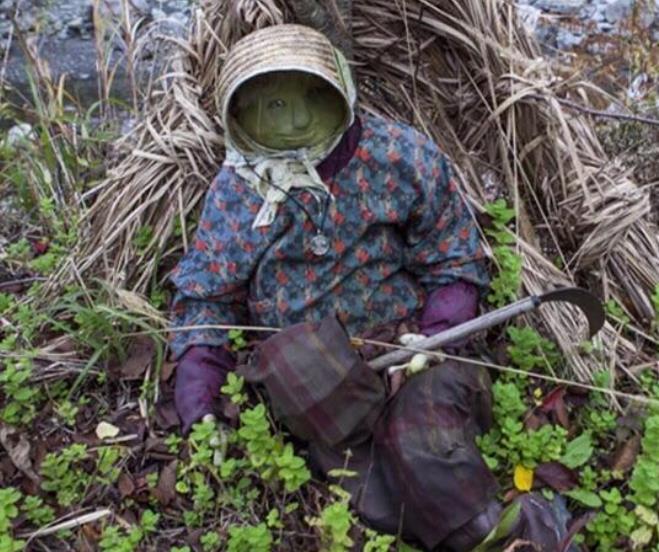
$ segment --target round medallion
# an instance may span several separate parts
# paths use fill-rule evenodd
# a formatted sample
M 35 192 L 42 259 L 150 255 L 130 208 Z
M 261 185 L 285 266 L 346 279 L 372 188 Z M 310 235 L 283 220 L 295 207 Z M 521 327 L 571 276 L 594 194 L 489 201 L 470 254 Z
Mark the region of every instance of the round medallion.
M 318 233 L 311 241 L 311 249 L 314 254 L 318 256 L 324 256 L 329 252 L 330 248 L 330 242 L 328 238 L 322 233 Z

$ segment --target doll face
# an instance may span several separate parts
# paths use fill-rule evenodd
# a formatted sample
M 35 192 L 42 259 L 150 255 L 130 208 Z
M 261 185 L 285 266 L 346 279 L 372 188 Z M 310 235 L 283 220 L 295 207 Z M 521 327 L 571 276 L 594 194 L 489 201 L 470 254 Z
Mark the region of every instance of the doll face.
M 232 101 L 231 111 L 244 131 L 256 142 L 270 149 L 288 150 L 314 146 L 323 143 L 340 131 L 346 116 L 345 101 L 335 89 L 321 78 L 314 75 L 295 71 L 283 71 L 255 77 L 241 86 Z

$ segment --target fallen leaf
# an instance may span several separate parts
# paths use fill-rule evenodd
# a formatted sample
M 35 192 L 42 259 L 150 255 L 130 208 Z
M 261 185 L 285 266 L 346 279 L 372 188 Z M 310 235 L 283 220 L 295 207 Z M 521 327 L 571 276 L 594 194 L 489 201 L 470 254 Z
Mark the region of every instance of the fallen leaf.
M 525 467 L 521 465 L 516 465 L 514 472 L 514 482 L 515 488 L 521 491 L 526 492 L 530 491 L 533 486 L 534 476 L 534 471 Z
M 550 392 L 544 399 L 540 408 L 545 414 L 552 414 L 557 422 L 564 428 L 569 428 L 569 418 L 565 401 L 566 389 L 562 387 L 558 387 Z
M 131 476 L 123 472 L 118 479 L 117 486 L 122 498 L 122 499 L 132 495 L 135 490 L 135 485 Z
M 17 431 L 9 426 L 0 425 L 0 441 L 7 452 L 14 466 L 27 476 L 31 480 L 37 483 L 40 482 L 40 478 L 33 469 L 30 457 L 30 444 L 23 433 L 18 434 L 17 438 L 14 437 Z
M 179 418 L 175 408 L 175 404 L 173 400 L 168 400 L 157 403 L 155 410 L 156 415 L 155 417 L 158 428 L 167 431 L 180 425 Z
M 127 359 L 120 368 L 120 375 L 123 380 L 138 380 L 142 378 L 149 365 L 151 364 L 154 354 L 155 348 L 153 340 L 146 336 L 141 336 L 134 340 L 128 349 L 127 354 Z
M 532 431 L 536 431 L 549 422 L 546 416 L 541 412 L 537 413 L 532 411 L 524 420 L 524 425 L 525 429 Z
M 540 465 L 536 468 L 535 473 L 536 482 L 545 484 L 558 492 L 563 492 L 571 489 L 577 486 L 579 482 L 578 474 L 573 470 L 558 462 L 548 462 Z
M 176 482 L 176 473 L 177 461 L 173 461 L 164 467 L 160 474 L 157 486 L 153 491 L 153 493 L 157 500 L 164 506 L 166 506 L 174 500 L 176 496 L 175 486 Z
M 641 436 L 637 435 L 624 442 L 617 450 L 614 455 L 611 465 L 611 469 L 614 471 L 626 472 L 633 467 L 635 463 L 640 450 L 641 442 Z
M 161 378 L 160 376 L 161 381 L 168 381 L 171 377 L 173 373 L 177 363 L 171 362 L 164 362 L 162 367 L 161 374 Z
M 109 423 L 105 422 L 100 422 L 97 426 L 95 432 L 97 437 L 102 440 L 116 437 L 120 432 L 119 428 Z

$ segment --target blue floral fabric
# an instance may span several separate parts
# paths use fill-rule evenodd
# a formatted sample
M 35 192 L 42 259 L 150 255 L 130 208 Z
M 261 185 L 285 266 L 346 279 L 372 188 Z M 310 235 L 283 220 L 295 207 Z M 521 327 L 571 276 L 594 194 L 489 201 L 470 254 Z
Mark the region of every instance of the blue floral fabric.
M 483 288 L 488 280 L 477 226 L 455 183 L 447 158 L 430 139 L 408 126 L 370 115 L 362 115 L 363 130 L 359 145 L 350 162 L 326 183 L 335 199 L 327 202 L 305 190 L 293 190 L 279 209 L 275 220 L 269 227 L 253 229 L 252 224 L 263 201 L 233 169 L 224 166 L 210 187 L 194 242 L 172 274 L 178 292 L 174 300 L 174 327 L 240 324 L 281 327 L 304 321 L 317 321 L 335 311 L 353 336 L 371 327 L 412 316 L 422 307 L 429 291 L 462 279 Z M 199 328 L 173 332 L 172 348 L 176 359 L 191 345 L 226 345 L 227 331 Z M 324 257 L 313 254 L 311 242 L 320 226 L 332 245 Z

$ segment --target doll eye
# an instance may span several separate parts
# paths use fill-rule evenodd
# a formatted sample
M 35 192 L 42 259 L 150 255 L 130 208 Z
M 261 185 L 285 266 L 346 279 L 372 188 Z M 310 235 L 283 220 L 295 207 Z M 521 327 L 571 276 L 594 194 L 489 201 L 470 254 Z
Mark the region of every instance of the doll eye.
M 325 87 L 321 86 L 315 86 L 307 91 L 307 96 L 313 98 L 317 98 L 321 96 L 324 92 L 325 91 Z
M 282 99 L 276 99 L 269 102 L 268 107 L 270 109 L 280 109 L 285 107 L 286 106 L 286 102 Z

